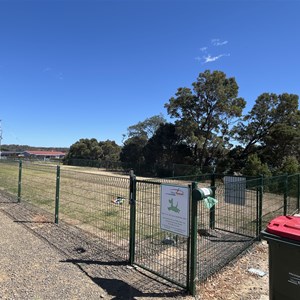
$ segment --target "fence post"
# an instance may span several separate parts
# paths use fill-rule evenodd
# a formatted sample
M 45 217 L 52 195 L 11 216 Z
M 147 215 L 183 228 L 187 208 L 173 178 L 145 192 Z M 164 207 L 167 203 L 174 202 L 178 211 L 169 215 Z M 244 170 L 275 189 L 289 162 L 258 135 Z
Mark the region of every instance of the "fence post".
M 21 196 L 22 182 L 22 161 L 20 158 L 19 163 L 19 169 L 18 184 L 18 202 L 22 201 L 21 200 Z
M 215 205 L 210 208 L 210 219 L 209 221 L 210 225 L 210 229 L 215 229 Z M 213 192 L 213 193 L 212 197 L 215 198 L 215 189 L 216 191 L 215 182 L 215 174 L 214 172 L 211 176 L 211 188 Z
M 129 194 L 130 214 L 130 224 L 129 245 L 129 263 L 132 265 L 134 263 L 135 257 L 135 232 L 136 226 L 135 228 L 136 218 L 136 177 L 132 169 L 130 172 L 130 189 Z
M 259 237 L 260 234 L 259 229 L 259 222 L 260 218 L 259 209 L 259 202 L 260 204 L 259 200 L 260 198 L 259 196 L 260 194 L 258 182 L 256 182 L 256 237 Z
M 55 206 L 55 224 L 58 224 L 59 216 L 59 200 L 60 184 L 60 166 L 58 165 L 57 164 L 56 181 L 56 189 Z
M 264 178 L 262 175 L 259 180 L 258 192 L 257 199 L 257 237 L 259 241 L 261 240 L 260 235 L 260 233 L 262 229 L 262 224 L 263 206 L 263 194 Z
M 187 274 L 186 279 L 186 287 L 188 292 L 190 291 L 189 287 L 190 283 L 190 277 L 191 261 L 190 256 L 191 258 L 191 212 L 192 194 L 192 185 L 190 184 L 188 185 L 189 191 L 189 210 L 188 215 L 189 223 L 187 245 L 187 265 L 186 270 Z
M 192 197 L 191 218 L 191 233 L 190 260 L 190 274 L 188 277 L 190 278 L 190 282 L 188 288 L 190 294 L 194 296 L 195 296 L 196 292 L 196 280 L 197 252 L 197 202 L 197 198 L 196 200 L 193 194 L 193 190 L 197 188 L 197 183 L 193 181 L 192 186 Z
M 287 214 L 287 206 L 288 190 L 288 176 L 286 173 L 284 180 L 284 197 L 283 201 L 284 199 L 283 215 L 286 216 Z

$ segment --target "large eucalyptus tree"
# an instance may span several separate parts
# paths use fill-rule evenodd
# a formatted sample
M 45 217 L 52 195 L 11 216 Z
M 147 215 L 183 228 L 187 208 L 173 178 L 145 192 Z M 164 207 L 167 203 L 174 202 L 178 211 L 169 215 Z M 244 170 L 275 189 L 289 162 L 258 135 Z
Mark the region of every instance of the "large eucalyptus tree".
M 230 146 L 231 130 L 231 126 L 241 115 L 246 103 L 244 99 L 238 96 L 238 86 L 234 77 L 227 78 L 225 73 L 218 71 L 212 71 L 207 70 L 199 75 L 196 82 L 192 83 L 193 88 L 178 88 L 176 93 L 165 106 L 170 116 L 176 119 L 175 124 L 180 135 L 193 148 L 195 163 L 201 167 L 208 165 L 213 161 L 226 154 Z

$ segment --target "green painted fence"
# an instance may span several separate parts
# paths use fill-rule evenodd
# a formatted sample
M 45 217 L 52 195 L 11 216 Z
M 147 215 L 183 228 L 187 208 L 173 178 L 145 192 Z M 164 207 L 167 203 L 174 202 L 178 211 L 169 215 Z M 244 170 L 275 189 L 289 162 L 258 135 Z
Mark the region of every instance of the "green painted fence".
M 83 169 L 66 166 L 47 165 L 36 162 L 0 160 L 0 193 L 13 201 L 39 207 L 48 221 L 58 223 L 62 221 L 78 227 L 88 232 L 110 250 L 111 254 L 123 261 L 137 265 L 187 290 L 195 296 L 197 282 L 205 280 L 232 260 L 260 237 L 260 233 L 271 219 L 279 215 L 285 215 L 299 212 L 300 192 L 300 174 L 255 178 L 233 177 L 216 174 L 159 179 L 137 178 L 131 170 L 130 175 L 116 176 L 101 174 L 96 170 Z M 161 187 L 163 185 L 188 188 L 189 192 L 188 205 L 188 237 L 161 229 Z M 207 202 L 197 196 L 200 188 L 211 188 L 211 197 L 217 200 L 216 206 L 208 207 Z

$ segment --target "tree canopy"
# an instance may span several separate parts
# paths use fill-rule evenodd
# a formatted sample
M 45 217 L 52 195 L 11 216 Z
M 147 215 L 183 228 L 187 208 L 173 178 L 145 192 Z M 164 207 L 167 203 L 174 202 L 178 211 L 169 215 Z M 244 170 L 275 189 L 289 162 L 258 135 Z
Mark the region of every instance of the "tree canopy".
M 85 138 L 78 141 L 71 145 L 70 149 L 65 159 L 87 159 L 91 160 L 112 161 L 119 161 L 119 157 L 121 149 L 121 147 L 117 145 L 114 141 L 109 140 L 103 141 L 98 142 L 96 138 L 89 139 Z
M 243 118 L 234 129 L 236 138 L 244 147 L 239 159 L 246 159 L 249 155 L 257 153 L 263 162 L 267 163 L 272 170 L 279 168 L 284 157 L 293 156 L 299 160 L 300 156 L 299 137 L 300 139 L 300 112 L 298 108 L 299 104 L 299 98 L 297 95 L 284 93 L 279 95 L 272 93 L 262 93 L 257 99 L 252 109 Z
M 189 147 L 185 142 L 181 140 L 180 136 L 176 132 L 176 128 L 174 124 L 168 123 L 164 123 L 166 124 L 161 124 L 153 136 L 147 143 L 144 148 L 144 152 L 145 162 L 149 164 L 155 164 L 159 163 L 163 166 L 172 163 L 183 164 L 187 163 L 188 158 L 193 157 Z
M 176 96 L 171 98 L 165 106 L 170 116 L 176 119 L 175 124 L 179 133 L 193 149 L 194 153 L 195 163 L 202 167 L 209 164 L 214 159 L 216 155 L 223 155 L 226 150 L 226 146 L 228 146 L 232 135 L 230 126 L 237 118 L 241 116 L 246 103 L 243 98 L 238 97 L 238 86 L 234 77 L 227 78 L 223 72 L 219 71 L 210 72 L 209 70 L 199 74 L 197 81 L 192 84 L 193 89 L 187 88 L 178 88 Z
M 129 127 L 128 127 L 127 131 L 127 135 L 129 139 L 133 137 L 137 137 L 137 136 L 141 138 L 144 137 L 147 139 L 151 138 L 159 127 L 160 125 L 165 123 L 166 121 L 162 114 L 158 114 L 160 115 L 155 115 L 151 117 L 147 118 L 143 121 L 141 121 L 136 124 Z
M 172 164 L 192 165 L 203 172 L 208 167 L 216 167 L 216 172 L 231 173 L 238 171 L 250 175 L 293 173 L 300 171 L 300 122 L 299 95 L 284 93 L 280 94 L 270 93 L 262 93 L 257 98 L 251 110 L 243 115 L 243 111 L 246 105 L 246 101 L 238 95 L 239 87 L 234 77 L 228 77 L 221 71 L 212 71 L 206 70 L 198 76 L 192 87 L 180 87 L 175 94 L 165 105 L 169 116 L 174 119 L 174 123 L 168 123 L 162 114 L 155 115 L 128 127 L 122 147 L 118 146 L 114 141 L 99 142 L 95 139 L 81 139 L 72 145 L 66 158 L 83 158 L 92 160 L 111 161 L 120 161 L 128 167 L 137 168 L 153 175 L 160 174 L 154 169 L 158 166 L 166 169 Z

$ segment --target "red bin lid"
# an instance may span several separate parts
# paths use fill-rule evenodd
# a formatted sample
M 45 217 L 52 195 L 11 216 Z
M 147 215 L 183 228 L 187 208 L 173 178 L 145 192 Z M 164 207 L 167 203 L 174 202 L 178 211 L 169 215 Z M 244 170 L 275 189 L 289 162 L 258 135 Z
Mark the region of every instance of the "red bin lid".
M 292 216 L 280 216 L 270 221 L 266 229 L 267 232 L 273 234 L 277 235 L 281 237 L 287 238 L 295 240 L 300 241 L 300 217 Z

